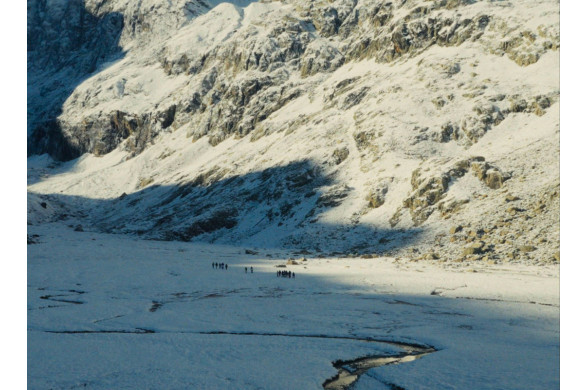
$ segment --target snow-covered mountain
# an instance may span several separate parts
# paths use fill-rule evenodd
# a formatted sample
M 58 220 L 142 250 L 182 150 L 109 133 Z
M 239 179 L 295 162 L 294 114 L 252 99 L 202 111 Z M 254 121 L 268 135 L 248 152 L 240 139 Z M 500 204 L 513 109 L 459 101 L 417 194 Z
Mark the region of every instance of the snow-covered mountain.
M 337 252 L 368 257 L 383 254 L 442 261 L 559 262 L 559 0 L 482 1 L 466 0 L 366 0 L 249 2 L 124 0 L 50 1 L 28 0 L 29 223 L 70 218 L 73 227 L 165 240 L 199 240 L 264 247 L 284 247 L 325 254 Z

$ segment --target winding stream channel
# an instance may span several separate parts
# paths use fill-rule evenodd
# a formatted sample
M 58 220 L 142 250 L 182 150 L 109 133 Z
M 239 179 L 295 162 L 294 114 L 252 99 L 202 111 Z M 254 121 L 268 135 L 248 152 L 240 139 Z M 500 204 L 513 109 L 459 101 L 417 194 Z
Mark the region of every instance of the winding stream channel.
M 351 340 L 370 343 L 381 343 L 400 348 L 404 352 L 364 356 L 349 360 L 338 360 L 331 363 L 339 372 L 334 376 L 324 381 L 322 385 L 324 389 L 330 390 L 346 390 L 351 389 L 352 385 L 363 375 L 373 368 L 394 364 L 398 364 L 411 362 L 429 354 L 438 351 L 434 347 L 425 345 L 406 343 L 368 338 L 364 338 L 345 336 L 313 335 L 309 334 L 303 335 L 280 333 L 231 332 L 217 331 L 181 331 L 176 333 L 211 335 L 259 336 L 274 337 L 282 337 L 328 339 Z M 98 330 L 92 331 L 88 330 L 48 331 L 44 332 L 51 333 L 71 334 L 80 333 L 123 333 L 142 334 L 165 333 L 164 332 L 141 328 L 136 328 L 133 330 Z M 397 390 L 405 389 L 393 384 L 385 383 L 390 389 Z
M 349 389 L 363 374 L 367 373 L 370 369 L 392 364 L 398 364 L 410 362 L 437 351 L 434 347 L 385 341 L 381 340 L 355 339 L 361 341 L 383 343 L 392 345 L 403 349 L 404 353 L 394 354 L 378 355 L 361 357 L 351 360 L 341 361 L 341 360 L 333 362 L 333 366 L 339 371 L 337 375 L 325 381 L 322 385 L 324 389 L 341 390 Z M 394 390 L 400 390 L 402 388 L 392 384 L 384 383 Z
M 398 364 L 410 362 L 437 351 L 437 349 L 431 346 L 411 343 L 406 343 L 368 338 L 364 338 L 345 336 L 311 335 L 301 335 L 277 333 L 258 333 L 248 332 L 244 333 L 234 332 L 195 332 L 199 334 L 218 334 L 285 337 L 306 338 L 335 339 L 352 340 L 371 343 L 382 343 L 403 349 L 402 353 L 374 355 L 360 357 L 350 360 L 338 360 L 331 363 L 339 371 L 335 376 L 324 381 L 322 385 L 324 389 L 341 390 L 348 390 L 363 374 L 367 373 L 370 369 L 392 364 Z M 394 390 L 399 390 L 403 388 L 391 384 L 384 383 L 390 388 Z

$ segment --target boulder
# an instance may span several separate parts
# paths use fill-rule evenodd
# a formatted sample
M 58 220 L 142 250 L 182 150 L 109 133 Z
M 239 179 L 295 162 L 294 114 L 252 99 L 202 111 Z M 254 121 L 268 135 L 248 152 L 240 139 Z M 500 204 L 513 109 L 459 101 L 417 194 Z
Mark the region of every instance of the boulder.
M 452 235 L 462 231 L 463 229 L 464 228 L 460 225 L 458 225 L 450 228 L 450 234 L 452 234 Z
M 368 202 L 368 207 L 373 208 L 377 208 L 383 205 L 385 200 L 384 196 L 385 194 L 380 191 L 371 191 L 367 197 L 366 199 Z
M 335 149 L 332 155 L 332 160 L 335 165 L 338 165 L 342 163 L 349 155 L 349 151 L 347 147 L 341 147 L 343 148 L 339 148 Z
M 531 245 L 522 245 L 524 246 L 520 246 L 519 249 L 520 251 L 526 253 L 535 251 L 537 248 Z
M 469 255 L 481 254 L 483 252 L 484 242 L 480 241 L 472 244 L 465 248 L 464 247 L 463 254 L 464 256 Z
M 486 171 L 486 176 L 484 180 L 488 187 L 492 189 L 498 189 L 502 187 L 505 180 L 507 180 L 506 176 L 501 172 L 495 169 L 490 169 Z

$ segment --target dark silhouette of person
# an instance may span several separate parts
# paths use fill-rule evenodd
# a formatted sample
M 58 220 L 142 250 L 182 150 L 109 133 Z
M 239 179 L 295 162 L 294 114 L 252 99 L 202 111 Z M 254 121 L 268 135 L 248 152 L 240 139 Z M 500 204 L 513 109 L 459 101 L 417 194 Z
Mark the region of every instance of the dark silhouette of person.
M 293 271 L 292 276 L 292 278 L 295 278 L 295 274 Z
M 247 273 L 247 267 L 245 267 L 245 273 Z
M 251 273 L 253 273 L 253 267 L 252 266 L 250 267 Z
M 225 267 L 226 271 L 228 268 L 228 264 L 226 264 Z

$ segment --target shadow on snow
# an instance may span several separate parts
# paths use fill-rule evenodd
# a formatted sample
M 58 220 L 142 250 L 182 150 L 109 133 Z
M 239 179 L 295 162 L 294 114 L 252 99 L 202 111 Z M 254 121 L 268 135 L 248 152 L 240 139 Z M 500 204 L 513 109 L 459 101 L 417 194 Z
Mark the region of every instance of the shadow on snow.
M 55 216 L 62 220 L 76 216 L 86 229 L 110 233 L 134 234 L 146 239 L 174 241 L 199 241 L 222 244 L 239 244 L 262 248 L 287 248 L 319 253 L 324 252 L 335 255 L 349 252 L 357 254 L 388 252 L 403 246 L 414 244 L 421 229 L 406 230 L 376 227 L 359 223 L 360 213 L 372 212 L 365 203 L 362 211 L 340 216 L 344 223 L 330 223 L 325 218 L 325 213 L 339 207 L 352 195 L 354 189 L 336 182 L 334 174 L 325 174 L 322 168 L 306 159 L 283 166 L 273 167 L 239 176 L 229 176 L 227 170 L 215 167 L 204 173 L 176 185 L 152 185 L 130 194 L 123 194 L 113 199 L 96 199 L 58 194 L 40 195 L 44 202 L 65 205 L 72 213 Z

